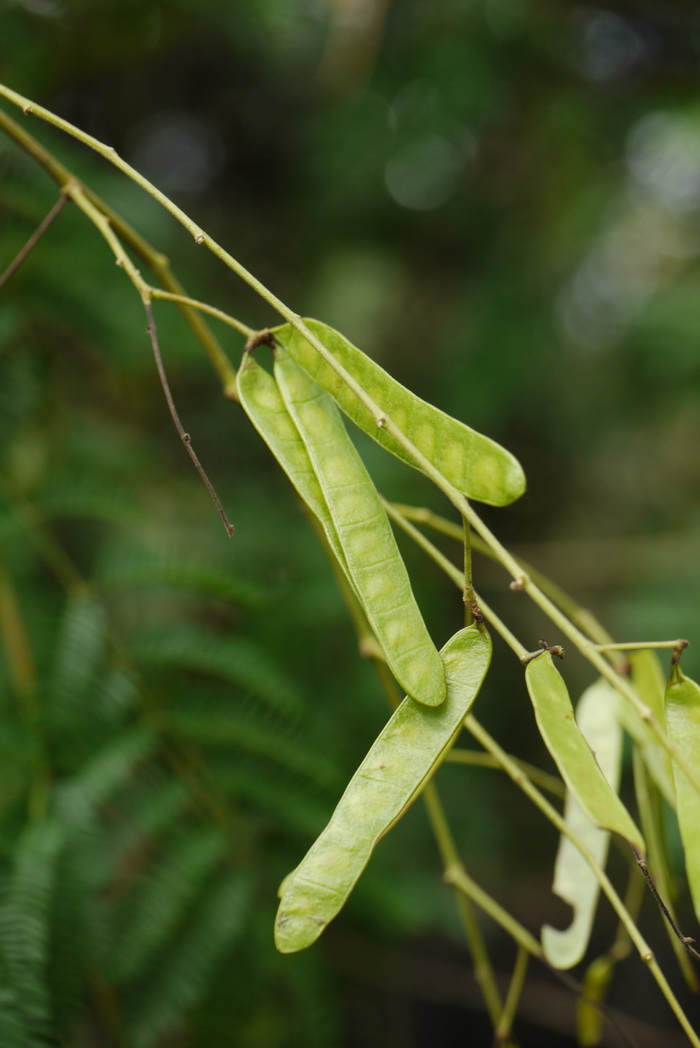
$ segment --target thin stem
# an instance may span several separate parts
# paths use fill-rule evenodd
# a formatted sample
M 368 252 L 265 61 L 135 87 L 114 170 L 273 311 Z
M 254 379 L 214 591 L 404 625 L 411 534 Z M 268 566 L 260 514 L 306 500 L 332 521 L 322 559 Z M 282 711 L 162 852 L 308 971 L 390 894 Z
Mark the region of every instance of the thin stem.
M 383 504 L 389 517 L 411 537 L 452 580 L 463 592 L 465 587 L 463 573 L 424 535 L 407 520 L 394 504 L 382 499 Z M 471 589 L 475 604 L 483 615 L 502 637 L 520 659 L 527 654 L 526 648 L 514 635 L 496 613 L 485 601 L 482 596 Z
M 81 576 L 76 566 L 44 522 L 34 506 L 21 492 L 16 491 L 13 485 L 3 479 L 0 484 L 7 498 L 13 505 L 15 512 L 22 518 L 28 532 L 45 563 L 67 594 L 76 599 L 85 598 L 89 593 L 89 586 Z
M 80 186 L 71 183 L 65 190 L 101 233 L 111 248 L 117 265 L 125 271 L 139 294 L 147 316 L 147 328 L 157 369 L 169 411 L 176 429 L 189 455 L 215 506 L 229 537 L 233 538 L 235 529 L 228 519 L 218 495 L 192 446 L 190 434 L 185 431 L 176 408 L 162 359 L 151 302 L 151 290 L 127 254 L 109 222 L 85 195 Z
M 532 579 L 576 625 L 594 641 L 604 645 L 611 639 L 605 629 L 595 618 L 589 610 L 581 607 L 560 587 L 545 575 L 522 558 L 515 557 L 523 572 Z M 457 524 L 427 508 L 393 503 L 396 509 L 409 520 L 423 524 L 442 534 L 458 541 L 462 541 L 462 530 Z M 472 534 L 472 549 L 498 563 L 499 559 L 483 539 Z M 511 588 L 516 591 L 521 588 L 513 581 Z
M 117 213 L 96 194 L 77 179 L 72 172 L 58 161 L 31 135 L 0 109 L 0 128 L 41 166 L 61 189 L 69 184 L 80 186 L 87 199 L 101 212 L 123 241 L 152 271 L 169 291 L 178 296 L 187 297 L 182 286 L 170 269 L 169 260 L 164 254 L 158 252 Z M 178 307 L 209 359 L 220 379 L 225 395 L 231 399 L 237 399 L 236 386 L 236 373 L 220 344 L 202 318 L 198 311 L 183 302 Z
M 671 914 L 672 920 L 666 925 L 675 954 L 686 981 L 692 991 L 697 992 L 700 987 L 694 968 L 689 957 L 684 937 L 677 932 L 678 926 L 671 902 L 671 879 L 667 864 L 664 844 L 658 791 L 648 774 L 639 749 L 635 747 L 633 751 L 633 769 L 635 793 L 643 832 L 648 848 L 648 858 L 653 871 L 654 881 L 658 882 L 660 894 L 667 900 L 666 909 Z
M 512 1034 L 512 1028 L 518 1006 L 524 987 L 529 961 L 529 953 L 523 946 L 519 946 L 512 976 L 504 1007 L 494 1036 L 494 1048 L 504 1044 Z
M 0 635 L 4 643 L 10 680 L 18 697 L 28 716 L 33 717 L 37 712 L 35 699 L 36 679 L 36 670 L 28 637 L 13 585 L 4 560 L 0 558 Z
M 637 863 L 642 872 L 648 887 L 663 916 L 676 937 L 689 954 L 700 961 L 700 955 L 692 946 L 694 939 L 684 935 L 675 920 L 673 915 L 662 898 L 648 869 L 647 859 L 635 851 L 635 855 Z
M 597 651 L 630 651 L 639 650 L 668 649 L 681 650 L 689 645 L 689 641 L 682 639 L 675 640 L 611 643 L 596 644 Z
M 229 538 L 233 538 L 235 530 L 233 525 L 229 521 L 219 497 L 192 446 L 190 434 L 185 431 L 175 405 L 163 363 L 158 340 L 156 327 L 150 302 L 144 300 L 144 307 L 148 321 L 147 328 L 151 342 L 158 372 L 168 407 L 176 429 L 193 463 L 211 498 L 223 523 Z
M 454 866 L 447 869 L 445 876 L 445 880 L 453 885 L 472 900 L 501 927 L 517 942 L 519 946 L 535 957 L 543 960 L 543 952 L 539 943 L 531 933 L 459 867 Z
M 11 577 L 4 560 L 0 559 L 0 633 L 6 653 L 9 675 L 16 694 L 20 711 L 29 740 L 30 772 L 27 803 L 29 819 L 39 819 L 45 815 L 48 808 L 51 778 L 50 762 L 47 750 L 44 726 L 40 714 L 36 691 L 37 675 L 29 639 Z
M 637 923 L 646 891 L 646 886 L 638 874 L 636 862 L 632 861 L 629 865 L 627 883 L 623 901 L 625 909 Z M 632 944 L 626 929 L 622 923 L 618 923 L 617 933 L 608 954 L 612 962 L 616 963 L 626 958 L 632 950 Z M 686 961 L 688 957 L 684 954 Z
M 445 871 L 444 878 L 447 883 L 452 883 L 457 889 L 457 899 L 461 917 L 470 951 L 473 957 L 475 977 L 479 985 L 492 1023 L 495 1029 L 502 1011 L 502 1003 L 495 976 L 481 931 L 473 909 L 469 895 L 460 890 L 455 878 L 457 874 L 466 878 L 467 875 L 453 839 L 437 789 L 433 782 L 429 782 L 425 788 L 422 795 L 428 816 Z
M 40 224 L 6 269 L 0 276 L 0 290 L 4 286 L 19 268 L 50 227 L 66 205 L 69 199 L 62 193 L 56 202 Z
M 465 607 L 465 624 L 470 625 L 474 619 L 479 617 L 479 611 L 476 602 L 473 588 L 472 573 L 472 555 L 471 530 L 467 521 L 463 519 L 464 578 L 463 589 L 463 599 Z
M 569 838 L 585 859 L 636 948 L 641 958 L 645 962 L 671 1009 L 695 1048 L 700 1048 L 700 1039 L 691 1026 L 682 1008 L 654 957 L 653 952 L 640 932 L 609 879 L 590 851 L 571 830 L 563 818 L 551 805 L 472 715 L 467 715 L 465 726 L 483 746 L 499 760 L 514 783 L 526 794 L 558 831 Z
M 469 750 L 459 747 L 453 747 L 444 759 L 446 763 L 456 763 L 464 765 L 495 770 L 503 772 L 502 766 L 491 754 L 476 750 Z M 566 787 L 560 779 L 525 761 L 511 755 L 512 759 L 533 782 L 557 798 L 563 799 L 566 792 Z
M 251 328 L 224 311 L 207 303 L 200 301 L 182 294 L 178 294 L 152 287 L 149 294 L 153 300 L 168 301 L 187 306 L 212 316 L 231 327 L 248 339 L 255 334 L 255 329 Z
M 685 757 L 669 740 L 663 728 L 656 719 L 652 709 L 643 702 L 625 678 L 618 673 L 599 652 L 598 646 L 586 637 L 576 626 L 532 580 L 530 576 L 520 572 L 516 561 L 484 525 L 482 530 L 490 536 L 492 552 L 511 572 L 518 584 L 518 589 L 524 589 L 533 600 L 575 645 L 578 649 L 609 683 L 631 704 L 643 721 L 649 724 L 650 729 L 666 752 L 677 762 L 700 794 L 700 779 Z M 456 569 L 446 557 L 432 545 L 426 537 L 409 523 L 397 507 L 385 503 L 388 513 L 456 581 Z M 491 611 L 487 615 L 521 660 L 540 652 L 529 652 L 513 636 L 501 622 L 498 627 Z M 481 524 L 472 508 L 468 507 L 470 516 Z M 482 610 L 486 611 L 487 606 L 479 597 Z

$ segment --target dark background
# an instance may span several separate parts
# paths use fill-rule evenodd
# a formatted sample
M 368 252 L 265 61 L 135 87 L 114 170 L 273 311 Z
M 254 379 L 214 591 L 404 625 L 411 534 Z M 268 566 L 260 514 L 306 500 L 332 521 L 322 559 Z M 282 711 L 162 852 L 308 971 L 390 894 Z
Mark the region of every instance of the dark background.
M 700 17 L 691 3 L 616 3 L 605 7 L 515 0 L 181 0 L 113 2 L 17 0 L 0 4 L 2 80 L 118 149 L 293 309 L 333 324 L 420 395 L 507 445 L 525 465 L 529 492 L 513 507 L 483 514 L 500 537 L 592 609 L 617 639 L 698 638 L 700 370 L 697 280 L 700 249 Z M 357 657 L 351 625 L 330 572 L 288 485 L 236 405 L 224 399 L 201 349 L 171 306 L 156 307 L 163 351 L 179 411 L 238 531 L 230 544 L 167 418 L 137 297 L 84 217 L 70 207 L 2 294 L 0 318 L 0 525 L 5 648 L 12 607 L 28 640 L 34 670 L 23 682 L 5 665 L 0 784 L 3 885 L 21 938 L 27 921 L 40 930 L 33 961 L 6 960 L 16 1013 L 62 1045 L 255 1047 L 489 1044 L 490 1036 L 453 904 L 419 805 L 381 847 L 343 915 L 307 955 L 280 959 L 270 945 L 276 885 L 303 853 L 387 713 L 371 669 Z M 448 767 L 439 778 L 469 871 L 532 929 L 567 917 L 549 889 L 556 837 L 494 772 Z M 190 294 L 219 305 L 255 328 L 278 322 L 273 312 L 136 187 L 83 147 L 35 120 L 23 124 L 165 254 Z M 8 263 L 55 200 L 56 188 L 28 157 L 4 139 L 0 143 L 0 269 Z M 497 640 L 494 670 L 479 702 L 478 715 L 512 751 L 548 767 L 515 660 Z M 643 1046 L 683 1043 L 646 971 L 635 958 L 621 965 L 610 995 Z M 522 1003 L 522 1045 L 573 1044 L 574 997 L 534 967 Z M 561 640 L 497 569 L 478 562 L 475 582 L 527 647 Z M 461 623 L 460 594 L 402 543 L 430 629 L 441 644 Z M 443 501 L 420 476 L 361 441 L 372 473 L 386 496 L 448 513 Z M 507 982 L 514 951 L 499 931 L 483 925 L 498 970 Z M 64 821 L 54 850 L 30 832 L 36 813 Z M 603 907 L 589 959 L 609 947 L 616 923 Z M 589 668 L 570 654 L 565 670 L 574 695 L 592 679 Z M 663 960 L 668 943 L 648 903 L 641 922 Z M 237 365 L 243 340 L 222 326 L 216 333 Z M 22 857 L 45 878 L 22 894 Z M 59 570 L 65 553 L 91 587 L 89 592 Z M 64 819 L 69 789 L 93 799 Z M 108 669 L 128 683 L 102 695 Z M 90 763 L 113 751 L 119 774 Z M 698 652 L 691 646 L 685 670 L 699 674 Z

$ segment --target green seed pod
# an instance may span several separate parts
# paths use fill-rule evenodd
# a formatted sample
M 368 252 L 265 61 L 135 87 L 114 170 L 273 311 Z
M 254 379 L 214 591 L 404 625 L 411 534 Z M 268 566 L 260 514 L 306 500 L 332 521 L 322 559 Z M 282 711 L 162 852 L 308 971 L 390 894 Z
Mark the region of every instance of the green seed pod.
M 665 708 L 666 724 L 669 738 L 691 768 L 700 768 L 700 686 L 684 675 L 677 664 L 673 664 L 665 695 Z M 672 766 L 679 828 L 683 845 L 687 878 L 696 914 L 700 920 L 700 796 L 682 768 L 674 761 Z
M 452 485 L 469 498 L 496 506 L 507 505 L 521 496 L 525 489 L 525 474 L 516 458 L 497 443 L 422 400 L 391 377 L 384 369 L 333 329 L 315 320 L 303 321 L 343 367 L 403 432 L 416 447 Z M 275 339 L 334 400 L 350 419 L 383 447 L 414 468 L 418 468 L 408 452 L 383 428 L 334 370 L 299 332 L 288 323 L 273 330 Z
M 571 968 L 581 960 L 588 946 L 600 888 L 598 880 L 584 857 L 570 838 L 562 833 L 555 864 L 553 891 L 572 907 L 573 917 L 568 928 L 562 930 L 545 924 L 542 930 L 542 945 L 546 959 L 554 967 L 560 969 Z M 584 692 L 577 706 L 576 719 L 579 729 L 594 753 L 598 765 L 613 790 L 618 791 L 622 748 L 622 730 L 616 715 L 617 708 L 616 693 L 611 684 L 601 678 Z M 567 792 L 564 815 L 568 828 L 587 848 L 601 868 L 605 868 L 610 834 L 591 823 L 572 794 Z
M 275 926 L 275 940 L 278 950 L 284 953 L 295 952 L 312 944 L 341 909 L 368 862 L 376 843 L 402 815 L 432 776 L 457 736 L 483 682 L 491 658 L 491 641 L 483 625 L 473 625 L 458 632 L 441 651 L 447 682 L 447 695 L 442 705 L 433 709 L 418 705 L 408 697 L 401 703 L 375 741 L 344 792 L 328 824 L 300 864 L 284 881 L 280 890 L 281 899 Z
M 547 650 L 526 665 L 526 682 L 533 705 L 540 733 L 568 788 L 582 810 L 595 825 L 619 834 L 641 855 L 645 852 L 644 839 L 623 804 L 602 773 L 593 753 L 577 725 L 566 685 Z
M 274 372 L 286 406 L 304 443 L 331 519 L 341 552 L 340 560 L 393 674 L 409 696 L 426 705 L 437 706 L 445 699 L 445 682 L 443 665 L 428 632 L 412 591 L 408 575 L 387 516 L 375 487 L 332 401 L 287 354 L 278 349 Z
M 237 374 L 237 389 L 240 402 L 247 415 L 291 481 L 299 495 L 320 522 L 330 546 L 347 575 L 344 557 L 329 510 L 304 443 L 288 411 L 276 381 L 266 370 L 257 364 L 251 355 L 246 354 Z

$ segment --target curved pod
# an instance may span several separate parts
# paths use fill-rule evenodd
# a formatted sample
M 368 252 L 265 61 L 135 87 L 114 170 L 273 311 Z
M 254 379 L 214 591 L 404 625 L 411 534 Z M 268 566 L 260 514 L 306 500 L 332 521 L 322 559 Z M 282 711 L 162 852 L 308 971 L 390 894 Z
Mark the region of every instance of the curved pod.
M 409 698 L 403 700 L 375 741 L 344 792 L 328 824 L 299 865 L 285 880 L 280 889 L 281 899 L 275 926 L 275 940 L 278 950 L 285 953 L 298 951 L 312 944 L 341 909 L 368 862 L 376 843 L 404 813 L 434 772 L 457 736 L 483 682 L 491 658 L 491 641 L 483 626 L 472 625 L 454 635 L 441 651 L 447 679 L 447 694 L 443 705 L 433 709 L 418 705 Z
M 409 696 L 429 706 L 439 705 L 445 698 L 445 680 L 442 662 L 428 632 L 413 594 L 407 572 L 387 516 L 374 485 L 332 401 L 286 353 L 277 351 L 275 373 L 285 404 L 304 442 L 333 524 L 342 555 L 340 559 L 392 673 Z
M 343 367 L 362 387 L 416 447 L 452 485 L 469 498 L 496 506 L 508 505 L 524 493 L 526 484 L 522 468 L 516 458 L 499 444 L 455 419 L 418 397 L 391 377 L 383 368 L 332 328 L 315 320 L 303 321 Z M 334 370 L 299 332 L 288 323 L 272 330 L 275 339 L 334 400 L 350 419 L 387 450 L 414 468 L 418 468 L 408 452 L 384 429 L 378 426 L 373 416 Z

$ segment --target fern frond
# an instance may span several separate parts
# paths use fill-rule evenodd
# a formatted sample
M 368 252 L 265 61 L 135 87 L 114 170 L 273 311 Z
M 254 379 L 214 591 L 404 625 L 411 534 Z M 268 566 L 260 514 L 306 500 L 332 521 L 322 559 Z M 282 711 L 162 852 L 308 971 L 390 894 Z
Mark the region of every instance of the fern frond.
M 103 548 L 99 558 L 94 577 L 100 588 L 108 591 L 142 587 L 176 587 L 190 590 L 199 596 L 217 598 L 236 606 L 249 608 L 259 606 L 267 599 L 264 590 L 253 583 L 234 574 L 230 568 L 222 570 L 221 566 L 192 560 L 189 556 L 176 551 L 108 545 Z
M 100 720 L 105 726 L 113 727 L 122 720 L 124 714 L 136 707 L 139 691 L 139 683 L 134 674 L 124 666 L 116 665 L 104 667 L 100 675 L 93 697 L 93 709 L 95 718 Z
M 182 818 L 190 799 L 190 788 L 181 780 L 166 774 L 152 762 L 140 768 L 113 796 L 111 804 L 103 819 L 114 868 L 118 870 L 128 853 L 142 846 L 147 841 L 152 843 L 163 831 L 170 829 L 177 819 Z
M 29 777 L 29 771 L 34 751 L 31 738 L 25 726 L 12 719 L 8 710 L 6 715 L 0 716 L 0 810 L 5 811 L 26 789 Z M 3 850 L 2 836 L 0 833 L 0 854 Z
M 113 651 L 109 638 L 109 626 L 106 610 L 95 598 L 68 600 L 56 641 L 52 672 L 46 688 L 47 725 L 52 755 L 59 771 L 69 774 L 90 761 L 95 751 L 107 745 L 129 711 L 135 707 L 138 697 L 138 684 L 133 672 L 120 661 Z
M 256 695 L 273 710 L 288 716 L 298 715 L 304 711 L 305 705 L 298 691 L 285 673 L 275 665 L 268 650 L 254 641 L 238 635 L 214 633 L 197 626 L 178 624 L 140 633 L 131 640 L 130 649 L 134 658 L 142 665 L 184 669 L 226 680 Z
M 243 702 L 235 695 L 216 695 L 209 692 L 202 692 L 193 698 L 174 702 L 166 712 L 163 728 L 165 732 L 182 740 L 217 750 L 242 750 L 286 770 L 302 780 L 311 780 L 327 786 L 338 783 L 338 772 L 332 760 L 322 753 L 301 725 L 294 725 L 291 730 L 251 702 Z
M 192 1020 L 197 1048 L 222 1048 L 222 1030 L 227 1031 L 226 1048 L 257 1048 L 262 1044 L 283 1048 L 339 1048 L 347 1042 L 347 1018 L 338 1007 L 338 986 L 325 952 L 311 950 L 296 954 L 292 966 L 271 948 L 269 928 L 275 917 L 274 898 L 262 896 L 255 904 L 255 921 L 248 922 L 243 940 L 234 943 L 222 959 Z M 383 1044 L 381 1036 L 372 1040 L 373 1044 Z
M 46 520 L 63 519 L 86 519 L 114 524 L 137 526 L 141 523 L 141 515 L 138 508 L 134 503 L 132 491 L 125 486 L 121 486 L 113 474 L 107 475 L 102 471 L 93 469 L 88 471 L 75 470 L 58 478 L 54 476 L 42 492 L 37 506 Z
M 110 866 L 106 863 L 103 837 L 96 823 L 66 832 L 66 845 L 59 855 L 56 878 L 57 884 L 51 918 L 51 948 L 47 976 L 51 994 L 55 1031 L 63 1044 L 74 1044 L 76 1029 L 84 1013 L 86 992 L 98 951 L 95 946 L 102 936 L 98 900 L 105 884 Z
M 257 819 L 276 831 L 281 826 L 292 835 L 302 834 L 305 838 L 317 836 L 327 821 L 342 787 L 342 780 L 337 776 L 335 789 L 330 785 L 320 785 L 317 780 L 300 781 L 299 775 L 291 775 L 268 765 L 261 767 L 261 761 L 249 758 L 234 762 L 218 754 L 211 754 L 207 761 L 208 778 L 214 787 L 228 796 L 233 797 L 248 810 L 256 813 Z
M 46 1042 L 38 1038 L 25 1023 L 22 1018 L 22 1014 L 17 993 L 8 984 L 9 976 L 0 951 L 0 1043 L 5 1048 L 45 1048 Z
M 89 598 L 81 599 L 72 599 L 67 602 L 56 642 L 54 664 L 48 688 L 48 702 L 52 719 L 65 720 L 82 701 L 93 684 L 106 650 L 107 623 L 105 610 L 99 602 Z
M 124 1039 L 128 1048 L 149 1048 L 162 1043 L 163 1035 L 175 1030 L 204 994 L 217 964 L 224 953 L 240 935 L 250 911 L 250 882 L 247 876 L 237 871 L 223 870 L 206 886 L 185 925 L 157 958 L 147 976 L 142 977 L 127 996 L 128 1011 L 125 1023 Z M 230 1025 L 235 1029 L 236 1016 L 231 1016 Z
M 0 951 L 7 987 L 14 997 L 18 1010 L 17 1020 L 26 1028 L 28 1046 L 52 1044 L 53 1016 L 48 976 L 51 911 L 57 886 L 56 875 L 59 854 L 64 844 L 64 830 L 54 818 L 48 817 L 26 826 L 17 845 L 14 866 L 0 909 Z
M 63 820 L 73 824 L 81 825 L 90 817 L 96 806 L 103 802 L 133 773 L 134 769 L 153 749 L 158 740 L 152 731 L 142 728 L 132 728 L 119 735 L 104 747 L 77 773 L 56 787 L 56 804 Z
M 168 847 L 134 888 L 123 909 L 112 955 L 112 968 L 115 980 L 122 983 L 140 976 L 158 951 L 169 942 L 195 902 L 203 884 L 222 859 L 228 846 L 227 836 L 218 829 L 207 827 L 201 828 L 183 827 L 167 842 Z

